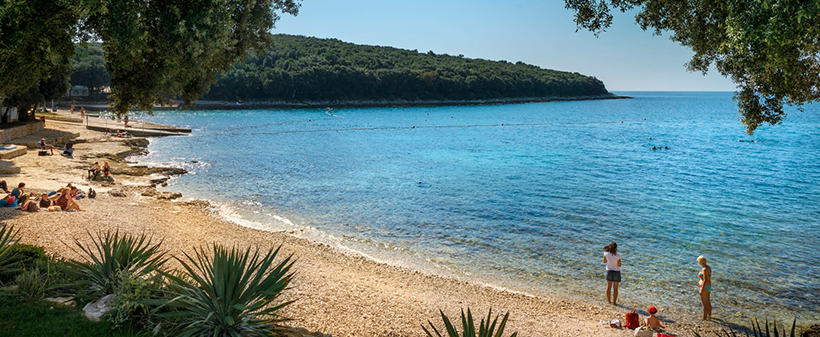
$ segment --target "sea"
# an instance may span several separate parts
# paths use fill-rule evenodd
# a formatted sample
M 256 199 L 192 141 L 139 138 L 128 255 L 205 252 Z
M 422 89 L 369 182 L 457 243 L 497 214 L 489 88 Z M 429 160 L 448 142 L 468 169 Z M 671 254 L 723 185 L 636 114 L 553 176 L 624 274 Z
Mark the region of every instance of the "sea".
M 756 317 L 806 324 L 820 322 L 820 105 L 808 105 L 802 112 L 792 108 L 781 125 L 759 127 L 752 137 L 745 133 L 731 92 L 616 92 L 631 99 L 470 106 L 194 111 L 159 111 L 134 118 L 194 129 L 189 136 L 152 138 L 146 156 L 131 158 L 135 163 L 186 168 L 190 173 L 173 179 L 167 188 L 191 198 L 212 200 L 219 215 L 240 225 L 273 232 L 282 231 L 388 264 L 538 296 L 562 295 L 605 303 L 603 246 L 617 241 L 623 264 L 619 302 L 628 306 L 655 306 L 699 316 L 697 256 L 704 255 L 712 268 L 714 317 L 746 323 Z

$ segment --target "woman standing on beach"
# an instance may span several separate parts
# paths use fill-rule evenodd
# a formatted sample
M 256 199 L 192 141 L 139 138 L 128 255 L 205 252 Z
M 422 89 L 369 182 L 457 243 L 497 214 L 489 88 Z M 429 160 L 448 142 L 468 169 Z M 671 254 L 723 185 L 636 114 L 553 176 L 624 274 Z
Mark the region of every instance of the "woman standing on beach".
M 620 274 L 621 260 L 621 256 L 617 254 L 617 244 L 613 242 L 604 247 L 604 264 L 606 264 L 606 277 L 607 283 L 606 292 L 608 303 L 616 305 L 618 294 L 618 289 L 621 279 Z
M 712 288 L 711 285 L 711 267 L 708 265 L 705 257 L 702 255 L 697 258 L 698 263 L 702 268 L 701 272 L 698 275 L 699 295 L 702 302 L 703 310 L 702 320 L 707 320 L 711 318 L 712 309 L 710 296 Z

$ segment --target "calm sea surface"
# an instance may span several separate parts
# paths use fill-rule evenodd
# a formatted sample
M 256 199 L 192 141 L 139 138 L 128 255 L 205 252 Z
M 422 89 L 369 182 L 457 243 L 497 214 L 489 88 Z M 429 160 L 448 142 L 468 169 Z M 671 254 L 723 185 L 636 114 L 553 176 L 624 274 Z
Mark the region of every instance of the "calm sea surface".
M 217 202 L 223 215 L 242 225 L 269 230 L 286 230 L 382 261 L 536 294 L 556 292 L 603 300 L 602 246 L 616 240 L 624 263 L 620 302 L 629 306 L 652 304 L 689 311 L 698 311 L 696 256 L 704 254 L 713 268 L 715 317 L 760 316 L 817 321 L 820 317 L 820 225 L 820 106 L 810 106 L 803 112 L 792 111 L 782 126 L 760 128 L 752 138 L 744 134 L 731 93 L 678 93 L 626 92 L 636 99 L 460 107 L 325 109 L 159 112 L 144 119 L 194 128 L 192 136 L 151 139 L 150 155 L 136 159 L 143 163 L 184 167 L 192 173 L 173 180 L 168 189 Z M 670 148 L 652 151 L 653 145 Z

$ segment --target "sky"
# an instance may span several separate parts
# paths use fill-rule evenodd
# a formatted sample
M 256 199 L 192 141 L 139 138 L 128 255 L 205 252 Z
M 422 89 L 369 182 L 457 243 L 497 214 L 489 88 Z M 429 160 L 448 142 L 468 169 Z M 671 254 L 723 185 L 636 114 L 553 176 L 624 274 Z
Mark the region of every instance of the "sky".
M 438 54 L 463 55 L 467 57 L 515 62 L 520 61 L 545 68 L 583 73 L 601 79 L 610 91 L 735 91 L 734 84 L 714 70 L 705 75 L 686 71 L 685 64 L 693 54 L 691 50 L 669 40 L 668 36 L 655 36 L 649 31 L 643 31 L 635 24 L 634 13 L 617 13 L 611 28 L 597 38 L 588 31 L 576 31 L 572 11 L 565 9 L 562 0 L 494 0 L 422 0 L 406 1 L 384 0 L 303 0 L 298 16 L 283 15 L 273 32 L 337 39 L 358 44 L 388 46 L 425 52 L 431 50 Z

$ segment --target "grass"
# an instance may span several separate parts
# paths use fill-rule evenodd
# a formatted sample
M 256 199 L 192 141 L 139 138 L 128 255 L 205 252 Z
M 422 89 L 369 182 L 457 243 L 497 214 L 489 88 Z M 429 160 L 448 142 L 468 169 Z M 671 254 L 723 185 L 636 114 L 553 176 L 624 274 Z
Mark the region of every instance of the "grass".
M 112 325 L 107 322 L 91 322 L 85 319 L 80 311 L 43 301 L 27 302 L 21 299 L 16 294 L 0 289 L 0 336 L 28 337 L 53 336 L 73 337 L 98 336 L 142 336 L 131 329 L 112 330 Z

